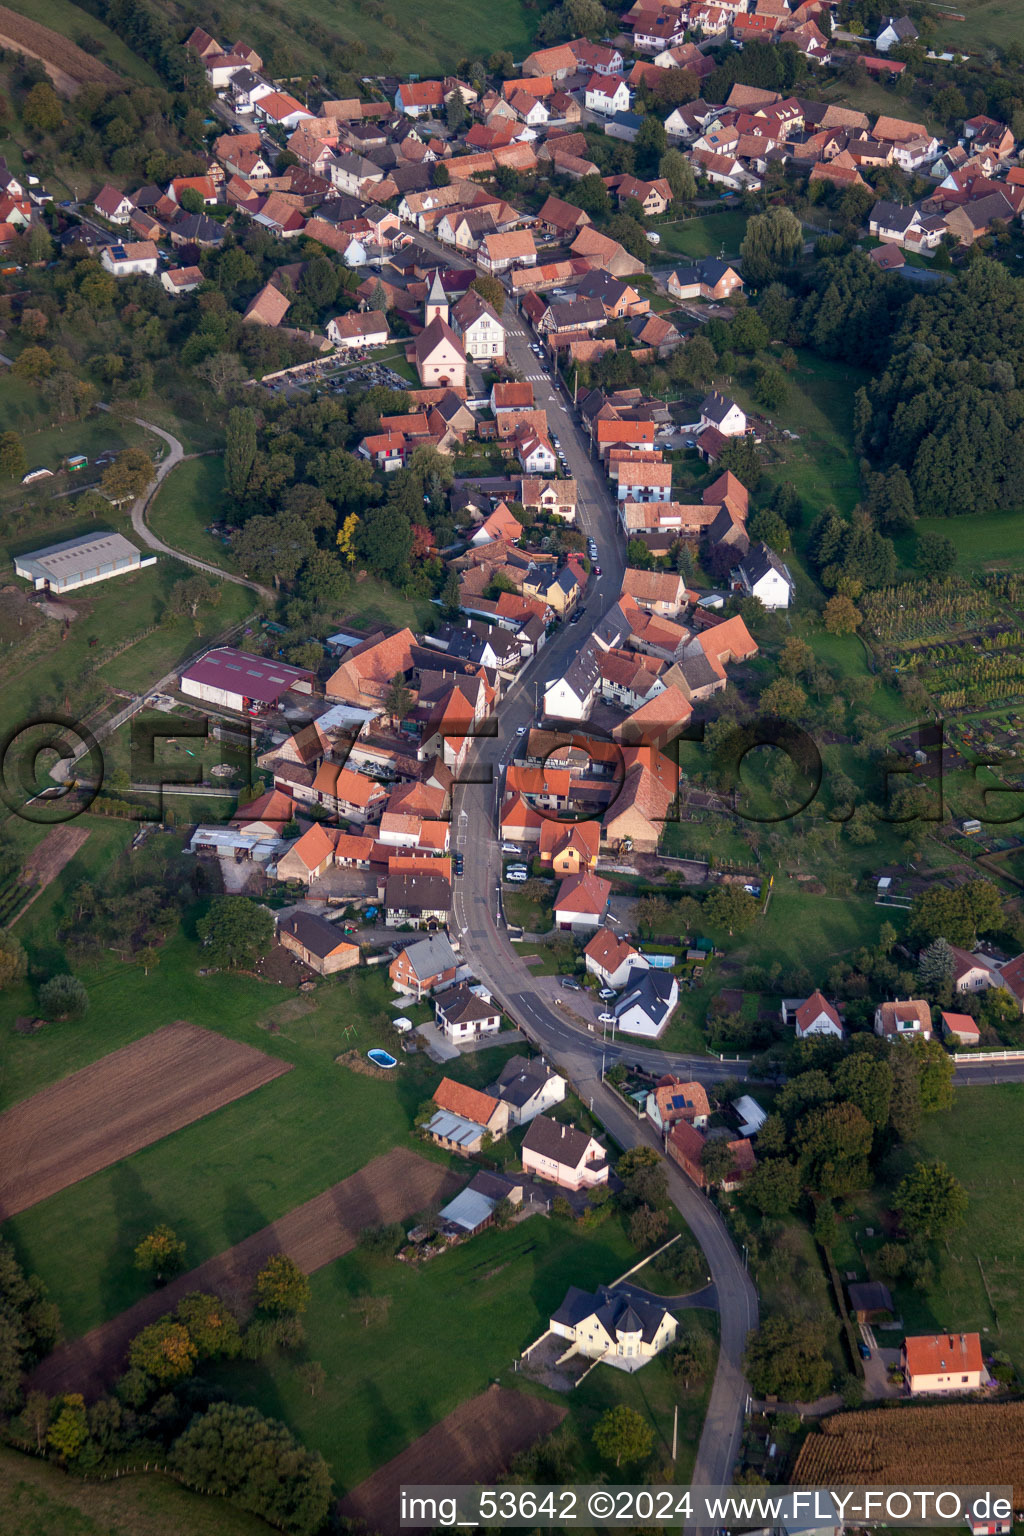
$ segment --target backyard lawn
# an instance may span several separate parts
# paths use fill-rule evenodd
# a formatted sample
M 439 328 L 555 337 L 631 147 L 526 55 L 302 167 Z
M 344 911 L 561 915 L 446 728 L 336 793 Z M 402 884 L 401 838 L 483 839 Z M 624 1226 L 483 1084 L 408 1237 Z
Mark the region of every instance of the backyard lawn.
M 732 210 L 705 214 L 692 218 L 660 223 L 655 227 L 662 238 L 653 259 L 657 260 L 662 253 L 675 254 L 694 260 L 719 255 L 723 248 L 726 256 L 736 257 L 746 229 L 746 215 Z

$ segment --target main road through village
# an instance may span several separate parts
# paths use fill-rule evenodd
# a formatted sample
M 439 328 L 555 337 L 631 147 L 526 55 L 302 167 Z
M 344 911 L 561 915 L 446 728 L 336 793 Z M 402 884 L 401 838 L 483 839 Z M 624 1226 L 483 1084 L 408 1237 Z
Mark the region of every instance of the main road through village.
M 465 875 L 455 883 L 454 917 L 463 952 L 481 978 L 548 1057 L 566 1071 L 575 1088 L 620 1146 L 657 1145 L 649 1130 L 601 1080 L 602 1042 L 564 1019 L 534 987 L 528 967 L 509 942 L 501 909 L 501 864 L 496 831 L 502 771 L 514 752 L 517 729 L 535 722 L 537 694 L 548 679 L 561 676 L 602 615 L 619 594 L 625 562 L 623 546 L 605 476 L 592 458 L 587 437 L 577 424 L 571 406 L 535 358 L 523 321 L 509 314 L 506 346 L 511 366 L 534 383 L 535 394 L 563 448 L 578 489 L 579 525 L 597 541 L 602 574 L 589 582 L 579 623 L 562 625 L 501 700 L 498 735 L 477 741 L 472 760 L 477 781 L 459 786 L 453 811 L 453 831 L 458 848 L 465 853 Z M 695 1486 L 728 1483 L 738 1451 L 747 1396 L 742 1360 L 748 1332 L 757 1325 L 757 1298 L 754 1286 L 717 1210 L 672 1163 L 666 1165 L 670 1196 L 703 1249 L 720 1314 L 720 1355 L 693 1475 Z M 694 1060 L 640 1047 L 629 1049 L 629 1059 L 707 1077 L 727 1075 L 730 1069 L 706 1058 Z

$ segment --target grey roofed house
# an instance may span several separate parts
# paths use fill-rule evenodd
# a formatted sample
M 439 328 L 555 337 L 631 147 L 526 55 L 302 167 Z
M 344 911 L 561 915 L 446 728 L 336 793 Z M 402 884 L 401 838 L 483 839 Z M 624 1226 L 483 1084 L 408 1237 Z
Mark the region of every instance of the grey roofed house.
M 445 876 L 416 873 L 401 873 L 387 877 L 385 892 L 385 903 L 388 910 L 408 913 L 412 915 L 433 912 L 448 912 L 451 899 L 451 888 Z
M 360 199 L 341 192 L 332 188 L 325 200 L 316 208 L 316 216 L 325 222 L 336 225 L 344 221 L 353 220 L 364 215 L 368 206 Z
M 202 214 L 182 213 L 170 227 L 172 237 L 177 240 L 204 245 L 221 245 L 225 239 L 223 227 L 215 221 Z
M 600 1286 L 595 1294 L 576 1287 L 570 1287 L 562 1304 L 552 1316 L 550 1321 L 574 1328 L 591 1316 L 596 1316 L 612 1337 L 618 1333 L 639 1332 L 646 1343 L 654 1341 L 668 1309 L 662 1304 Z
M 154 564 L 157 556 L 142 557 L 139 549 L 118 533 L 105 531 L 58 542 L 14 557 L 15 574 L 33 583 L 36 589 L 68 591 Z
M 724 421 L 736 403 L 732 400 L 714 389 L 705 398 L 700 408 L 700 416 L 717 425 Z
M 441 974 L 446 970 L 458 967 L 458 960 L 446 935 L 437 933 L 415 941 L 403 947 L 407 961 L 420 979 Z
M 592 1136 L 573 1125 L 557 1121 L 545 1115 L 541 1115 L 532 1120 L 522 1144 L 523 1148 L 545 1158 L 552 1159 L 567 1167 L 578 1167 L 583 1161 Z M 607 1162 L 607 1158 L 587 1164 L 589 1171 L 602 1167 Z
M 450 1024 L 460 1024 L 481 1023 L 501 1014 L 500 1006 L 481 997 L 464 982 L 434 996 L 436 1013 Z
M 143 210 L 151 208 L 165 195 L 160 187 L 153 185 L 147 185 L 139 188 L 130 198 L 136 209 Z
M 485 1090 L 492 1096 L 511 1105 L 519 1110 L 536 1095 L 555 1074 L 548 1064 L 539 1057 L 530 1059 L 517 1054 L 506 1062 L 496 1082 Z
M 603 649 L 617 648 L 631 631 L 631 626 L 625 616 L 619 603 L 617 601 L 603 616 L 592 632 L 592 639 L 596 640 Z
M 638 1005 L 653 1023 L 660 1028 L 667 1019 L 674 1005 L 672 995 L 674 979 L 671 971 L 652 968 L 640 972 L 636 986 L 630 984 L 637 973 L 637 968 L 632 968 L 627 983 L 627 989 L 613 1005 L 617 1020 Z
M 795 585 L 788 568 L 779 556 L 765 544 L 761 543 L 750 550 L 739 567 L 739 574 L 742 581 L 751 589 L 766 575 L 773 570 L 785 580 L 792 593 Z
M 599 299 L 604 307 L 612 308 L 620 302 L 623 296 L 628 290 L 628 285 L 608 272 L 599 269 L 589 273 L 576 285 L 575 292 L 578 298 Z
M 606 317 L 604 305 L 599 298 L 582 297 L 568 302 L 554 302 L 549 305 L 548 316 L 554 329 L 571 329 L 589 324 L 604 323 Z
M 904 233 L 920 215 L 920 209 L 915 205 L 903 206 L 890 200 L 880 200 L 872 208 L 868 217 L 869 225 L 890 232 Z
M 325 958 L 341 945 L 349 942 L 339 927 L 317 914 L 297 909 L 278 922 L 278 932 L 286 931 L 299 941 L 307 951 L 321 959 Z
M 600 670 L 596 655 L 589 642 L 571 661 L 563 676 L 563 680 L 578 699 L 584 700 L 591 696 L 599 681 Z

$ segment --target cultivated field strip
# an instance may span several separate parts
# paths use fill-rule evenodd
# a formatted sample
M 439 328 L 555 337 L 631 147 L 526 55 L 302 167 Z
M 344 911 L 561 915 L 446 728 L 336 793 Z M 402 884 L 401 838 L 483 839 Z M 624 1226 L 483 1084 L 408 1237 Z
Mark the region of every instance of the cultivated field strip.
M 175 1307 L 185 1295 L 197 1291 L 216 1293 L 240 1309 L 245 1308 L 255 1276 L 273 1253 L 284 1252 L 309 1274 L 353 1249 L 363 1228 L 402 1220 L 453 1194 L 463 1181 L 459 1176 L 407 1149 L 399 1148 L 376 1158 L 360 1170 L 246 1239 L 146 1297 L 121 1314 L 54 1352 L 33 1372 L 31 1387 L 51 1395 L 70 1390 L 94 1397 L 121 1372 L 130 1340 L 142 1329 Z
M 567 1408 L 505 1388 L 494 1387 L 465 1402 L 340 1500 L 339 1511 L 349 1519 L 364 1521 L 382 1536 L 400 1536 L 398 1489 L 403 1485 L 450 1484 L 474 1484 L 498 1477 L 516 1455 L 553 1430 L 565 1416 Z
M 1001 1403 L 966 1402 L 902 1407 L 898 1413 L 881 1409 L 836 1415 L 823 1421 L 820 1434 L 811 1434 L 802 1447 L 793 1476 L 794 1484 L 842 1484 L 893 1485 L 941 1488 L 958 1484 L 984 1486 L 1014 1485 L 1016 1508 L 1024 1501 L 1024 1401 Z
M 0 1221 L 5 1220 L 290 1071 L 292 1064 L 188 1023 L 178 1022 L 166 1026 L 46 1088 L 0 1115 Z

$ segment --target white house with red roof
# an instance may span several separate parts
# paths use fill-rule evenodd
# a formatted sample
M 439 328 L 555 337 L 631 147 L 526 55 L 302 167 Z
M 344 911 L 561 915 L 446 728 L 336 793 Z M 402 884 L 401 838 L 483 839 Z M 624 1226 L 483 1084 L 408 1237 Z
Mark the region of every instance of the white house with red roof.
M 610 881 L 587 871 L 561 881 L 554 905 L 555 926 L 563 930 L 571 930 L 575 928 L 598 928 L 603 922 L 611 887 Z
M 619 112 L 628 111 L 630 104 L 630 90 L 624 78 L 617 75 L 603 75 L 596 73 L 589 78 L 585 88 L 585 108 L 601 115 L 611 116 Z
M 987 1379 L 982 1353 L 979 1333 L 942 1333 L 936 1335 L 907 1337 L 903 1344 L 900 1363 L 908 1390 L 913 1394 L 948 1395 L 976 1391 Z
M 784 1000 L 782 1006 L 782 1017 L 784 1024 L 793 1023 L 797 1039 L 818 1036 L 844 1038 L 844 1027 L 836 1009 L 819 990 L 815 990 L 807 999 L 800 1001 L 793 999 Z
M 118 225 L 128 225 L 135 207 L 129 197 L 118 189 L 106 183 L 93 200 L 93 208 L 109 222 Z
M 977 1021 L 967 1014 L 947 1011 L 942 1011 L 940 1017 L 940 1026 L 943 1037 L 948 1040 L 962 1045 L 975 1046 L 980 1043 L 980 1029 Z
M 586 971 L 598 978 L 603 987 L 618 989 L 625 985 L 629 978 L 631 970 L 645 969 L 648 963 L 631 944 L 607 927 L 600 927 L 587 944 L 584 953 Z
M 931 1010 L 929 1004 L 924 999 L 912 999 L 903 1001 L 897 1000 L 880 1003 L 876 1009 L 874 1019 L 874 1033 L 887 1040 L 914 1038 L 932 1039 Z

